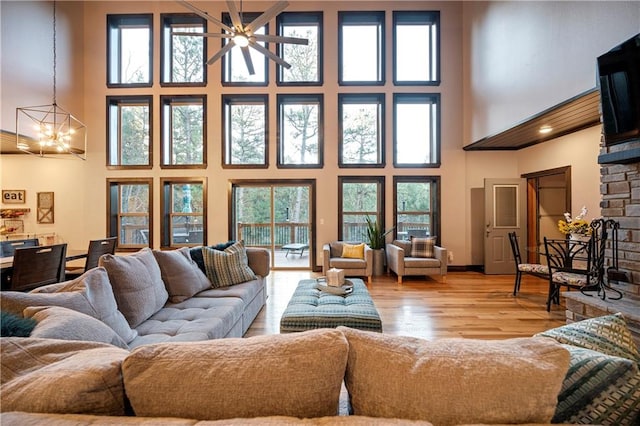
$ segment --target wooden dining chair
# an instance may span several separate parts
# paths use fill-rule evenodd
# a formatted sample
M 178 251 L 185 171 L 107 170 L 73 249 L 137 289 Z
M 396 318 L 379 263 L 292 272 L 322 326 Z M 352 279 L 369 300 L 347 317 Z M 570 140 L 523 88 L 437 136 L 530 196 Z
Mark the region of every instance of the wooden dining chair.
M 39 246 L 39 241 L 36 237 L 32 239 L 10 240 L 0 242 L 0 257 L 10 257 L 14 255 L 15 250 L 19 248 Z
M 84 267 L 72 268 L 67 268 L 65 273 L 66 275 L 66 279 L 72 279 L 76 278 L 89 270 L 98 266 L 98 262 L 101 256 L 105 254 L 114 254 L 117 241 L 117 237 L 109 237 L 104 239 L 90 240 L 86 260 Z
M 22 248 L 15 250 L 13 261 L 12 272 L 9 281 L 9 290 L 16 291 L 27 291 L 41 286 L 64 281 L 65 277 L 65 268 L 64 270 L 67 243 L 53 245 Z
M 516 232 L 510 232 L 508 234 L 513 256 L 515 263 L 515 269 L 516 275 L 514 285 L 513 295 L 516 296 L 520 289 L 521 279 L 523 274 L 528 274 L 543 278 L 548 278 L 549 273 L 549 269 L 547 265 L 533 263 L 524 263 L 523 264 Z

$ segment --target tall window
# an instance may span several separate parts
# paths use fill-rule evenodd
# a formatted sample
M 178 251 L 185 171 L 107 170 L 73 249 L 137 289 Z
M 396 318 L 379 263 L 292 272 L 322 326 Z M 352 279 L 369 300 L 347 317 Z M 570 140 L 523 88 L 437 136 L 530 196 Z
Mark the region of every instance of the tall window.
M 207 198 L 206 193 L 206 178 L 161 178 L 161 197 L 160 201 L 162 222 L 161 231 L 161 247 L 191 246 L 202 245 L 206 243 L 207 218 L 206 211 Z
M 409 240 L 411 236 L 431 236 L 440 237 L 440 177 L 434 176 L 395 176 L 393 180 L 394 192 L 394 221 L 396 234 L 398 239 Z
M 180 96 L 161 96 L 162 114 L 161 118 L 162 136 L 162 163 L 163 168 L 193 166 L 202 168 L 206 166 L 206 124 L 206 95 L 195 96 L 183 95 Z
M 153 14 L 141 14 L 137 15 L 107 15 L 107 54 L 107 87 L 129 86 L 134 87 L 147 87 L 152 85 Z
M 363 166 L 374 167 L 384 167 L 384 94 L 339 94 L 338 100 L 339 130 L 339 167 Z
M 153 247 L 153 216 L 150 209 L 153 204 L 153 186 L 151 178 L 107 179 L 108 192 L 107 197 L 107 209 L 109 213 L 109 218 L 107 224 L 107 236 L 112 237 L 118 237 L 117 247 L 121 250 L 137 250 L 143 247 Z
M 254 70 L 254 74 L 250 74 L 246 64 L 243 52 L 240 47 L 234 46 L 230 51 L 221 58 L 223 71 L 222 80 L 223 85 L 245 85 L 266 86 L 268 82 L 268 61 L 266 56 L 250 47 L 245 48 L 250 56 L 252 65 Z M 252 21 L 260 15 L 260 13 L 243 13 L 242 18 L 243 24 L 247 24 Z M 229 26 L 233 27 L 230 17 L 228 13 L 223 13 L 223 22 Z M 257 34 L 268 34 L 268 23 L 254 33 Z M 258 42 L 258 44 L 268 49 L 268 44 L 263 42 Z M 228 43 L 228 39 L 222 38 L 222 47 Z
M 222 95 L 223 113 L 223 167 L 259 167 L 264 168 L 268 167 L 267 154 L 267 132 L 268 114 L 267 95 Z
M 206 21 L 202 18 L 195 15 L 175 14 L 161 14 L 162 25 L 161 50 L 161 84 L 166 85 L 180 84 L 197 85 L 204 85 L 206 81 L 205 55 L 207 48 L 207 38 L 200 35 L 188 35 L 192 33 L 203 33 L 207 31 Z
M 277 16 L 277 30 L 279 36 L 308 39 L 308 45 L 289 44 L 281 43 L 276 44 L 277 54 L 284 60 L 292 66 L 288 69 L 278 65 L 277 85 L 323 85 L 323 58 L 322 53 L 323 41 L 322 34 L 323 16 L 322 12 L 284 12 Z
M 152 111 L 152 96 L 108 96 L 107 101 L 107 139 L 108 143 L 107 152 L 107 167 L 112 168 L 152 168 L 152 127 L 151 123 Z
M 393 60 L 394 72 L 394 84 L 399 85 L 436 85 L 440 84 L 439 61 L 439 12 L 423 11 L 393 11 L 393 30 L 394 56 Z
M 393 118 L 394 126 L 394 167 L 440 167 L 440 94 L 394 94 L 394 113 Z
M 385 36 L 384 26 L 385 12 L 338 12 L 338 42 L 339 84 L 343 85 L 372 84 L 383 85 L 385 80 L 384 64 L 385 60 L 384 52 L 385 48 L 384 44 Z
M 384 197 L 384 184 L 385 180 L 384 176 L 356 177 L 339 176 L 339 186 L 338 190 L 339 204 L 339 239 L 344 241 L 363 242 L 366 240 L 366 216 L 382 225 L 384 230 L 384 217 L 383 213 Z
M 322 167 L 323 163 L 323 95 L 278 95 L 277 99 L 278 105 L 278 167 Z

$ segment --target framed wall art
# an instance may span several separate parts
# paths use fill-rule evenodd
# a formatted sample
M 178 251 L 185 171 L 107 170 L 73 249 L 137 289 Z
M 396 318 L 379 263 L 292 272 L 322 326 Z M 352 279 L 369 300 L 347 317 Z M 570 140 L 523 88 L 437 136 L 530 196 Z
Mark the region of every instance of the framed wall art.
M 22 204 L 26 203 L 26 190 L 2 190 L 2 203 L 11 204 Z
M 54 192 L 37 192 L 37 223 L 42 224 L 50 224 L 54 223 Z

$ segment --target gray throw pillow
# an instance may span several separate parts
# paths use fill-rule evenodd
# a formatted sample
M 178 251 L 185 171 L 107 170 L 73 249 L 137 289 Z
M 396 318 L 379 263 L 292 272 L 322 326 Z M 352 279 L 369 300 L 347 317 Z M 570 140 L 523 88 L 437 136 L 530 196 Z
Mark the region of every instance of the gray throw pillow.
M 211 283 L 195 262 L 191 259 L 190 252 L 190 248 L 185 247 L 177 250 L 163 251 L 154 250 L 153 253 L 157 261 L 161 271 L 162 280 L 168 292 L 170 301 L 174 303 L 179 303 L 187 299 L 204 290 L 211 288 Z
M 248 260 L 243 242 L 239 241 L 222 251 L 214 250 L 207 247 L 202 247 L 207 276 L 211 282 L 213 288 L 224 287 L 257 279 L 255 274 L 248 265 Z
M 30 336 L 36 338 L 45 338 L 66 340 L 89 341 L 107 343 L 114 345 L 124 349 L 128 349 L 127 344 L 112 329 L 102 322 L 85 314 L 69 309 L 63 307 L 51 306 L 45 306 L 41 307 L 29 307 L 24 310 L 24 317 L 35 320 L 37 323 Z
M 101 321 L 110 327 L 127 343 L 131 342 L 137 335 L 136 331 L 131 329 L 124 316 L 119 310 L 106 270 L 102 268 L 94 268 L 77 278 L 73 280 L 48 286 L 40 287 L 28 293 L 16 292 L 3 292 L 0 301 L 2 309 L 19 315 L 23 314 L 24 309 L 31 306 L 60 306 L 86 314 Z
M 161 271 L 151 249 L 145 248 L 135 253 L 125 256 L 119 256 L 108 254 L 101 257 L 98 264 L 104 267 L 108 274 L 119 309 L 124 315 L 131 327 L 135 328 L 162 308 L 168 300 L 168 294 L 161 277 Z

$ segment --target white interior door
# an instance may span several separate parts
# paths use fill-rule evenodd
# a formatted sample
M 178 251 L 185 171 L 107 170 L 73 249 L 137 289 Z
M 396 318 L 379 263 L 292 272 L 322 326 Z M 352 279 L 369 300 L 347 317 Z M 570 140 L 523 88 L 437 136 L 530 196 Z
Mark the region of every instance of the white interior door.
M 517 232 L 522 247 L 526 247 L 526 180 L 519 178 L 486 178 L 484 187 L 485 197 L 485 228 L 484 251 L 484 274 L 514 274 L 514 261 L 508 237 L 509 232 Z

